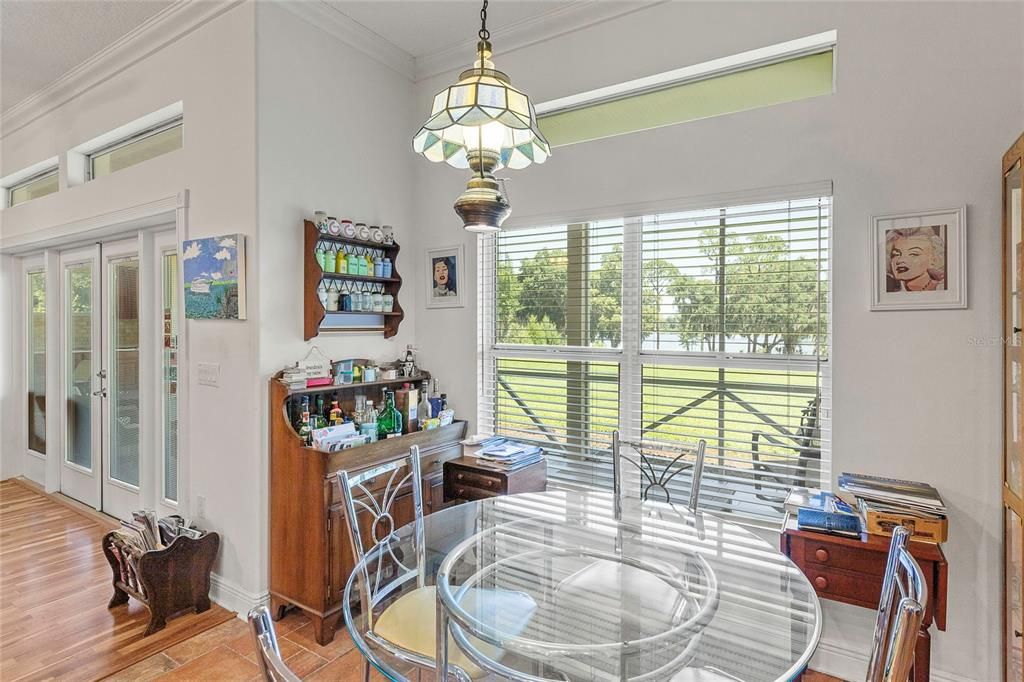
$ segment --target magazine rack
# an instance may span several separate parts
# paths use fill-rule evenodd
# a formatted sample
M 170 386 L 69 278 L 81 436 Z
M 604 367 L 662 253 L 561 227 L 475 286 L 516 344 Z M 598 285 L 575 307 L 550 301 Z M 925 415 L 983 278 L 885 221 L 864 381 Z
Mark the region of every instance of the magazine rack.
M 103 536 L 102 547 L 113 574 L 114 593 L 108 605 L 109 609 L 127 603 L 130 596 L 146 606 L 150 613 L 150 620 L 144 637 L 165 628 L 167 618 L 190 609 L 199 614 L 211 607 L 209 595 L 211 569 L 219 547 L 219 534 L 210 531 L 198 539 L 179 536 L 163 549 L 134 553 L 134 562 L 125 555 L 125 545 L 113 541 L 114 531 Z

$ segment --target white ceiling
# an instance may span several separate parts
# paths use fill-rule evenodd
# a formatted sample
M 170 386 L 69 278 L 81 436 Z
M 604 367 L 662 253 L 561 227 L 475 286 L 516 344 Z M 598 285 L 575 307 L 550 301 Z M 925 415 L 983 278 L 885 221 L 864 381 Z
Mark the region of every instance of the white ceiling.
M 477 0 L 411 0 L 403 2 L 390 2 L 378 0 L 326 0 L 326 3 L 415 58 L 423 57 L 464 44 L 475 43 L 480 25 L 479 13 L 482 3 Z M 567 0 L 496 0 L 488 6 L 488 27 L 492 34 L 492 39 L 509 30 L 571 5 L 584 4 Z
M 48 85 L 93 55 L 116 41 L 171 4 L 174 0 L 1 0 L 0 5 L 0 110 L 6 111 L 32 94 Z
M 0 112 L 4 112 L 53 82 L 179 0 L 0 0 Z M 428 76 L 466 63 L 472 54 L 479 25 L 480 0 L 281 0 L 338 13 L 368 41 L 416 63 L 416 76 Z M 488 25 L 498 53 L 526 45 L 541 39 L 652 4 L 661 0 L 491 0 L 488 12 Z

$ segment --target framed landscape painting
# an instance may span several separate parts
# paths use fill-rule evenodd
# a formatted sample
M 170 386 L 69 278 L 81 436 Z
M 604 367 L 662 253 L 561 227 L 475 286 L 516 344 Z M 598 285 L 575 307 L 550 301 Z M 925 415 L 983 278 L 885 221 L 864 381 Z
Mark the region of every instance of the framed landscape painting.
M 246 319 L 245 296 L 245 263 L 244 234 L 232 234 L 216 237 L 204 238 L 185 241 L 182 246 L 182 267 L 184 286 L 185 319 Z
M 872 265 L 871 310 L 947 309 L 967 307 L 966 277 L 966 206 L 957 208 L 877 216 L 872 219 Z

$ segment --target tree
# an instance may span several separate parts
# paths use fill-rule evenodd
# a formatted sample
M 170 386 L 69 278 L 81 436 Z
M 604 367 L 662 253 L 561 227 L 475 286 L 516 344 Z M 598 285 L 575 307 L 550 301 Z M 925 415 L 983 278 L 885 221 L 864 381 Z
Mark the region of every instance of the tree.
M 592 341 L 606 341 L 612 347 L 620 346 L 622 325 L 621 312 L 625 303 L 622 299 L 622 246 L 616 245 L 611 252 L 605 254 L 602 258 L 600 267 L 590 276 L 590 335 Z M 668 260 L 654 259 L 643 262 L 641 278 L 642 337 L 646 338 L 670 331 L 677 331 L 673 321 L 672 290 L 680 276 L 678 268 Z
M 518 318 L 518 311 L 521 304 L 521 286 L 513 264 L 506 258 L 497 264 L 496 280 L 497 286 L 497 339 L 501 341 L 509 341 L 512 323 Z
M 564 334 L 546 317 L 539 320 L 532 315 L 525 322 L 511 321 L 506 339 L 508 343 L 532 345 L 564 345 L 566 341 Z
M 567 257 L 565 249 L 551 249 L 545 248 L 522 262 L 518 276 L 519 286 L 519 303 L 516 309 L 516 320 L 526 323 L 531 317 L 537 320 L 548 319 L 563 336 L 565 331 L 566 305 Z

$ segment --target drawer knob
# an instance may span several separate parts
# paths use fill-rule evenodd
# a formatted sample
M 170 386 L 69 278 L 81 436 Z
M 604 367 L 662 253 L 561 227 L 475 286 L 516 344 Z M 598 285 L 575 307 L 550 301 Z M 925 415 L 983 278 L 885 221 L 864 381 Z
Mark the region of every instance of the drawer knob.
M 823 562 L 827 562 L 829 558 L 829 554 L 827 550 L 823 548 L 820 548 L 815 551 L 815 556 L 818 561 Z
M 493 481 L 489 480 L 485 480 L 487 481 L 484 481 L 484 485 L 489 488 L 493 486 Z
M 822 590 L 827 589 L 829 584 L 827 578 L 823 576 L 818 576 L 814 578 L 814 584 L 817 588 Z
M 461 498 L 465 496 L 465 490 L 462 488 L 457 488 L 456 491 L 456 497 L 457 497 Z
M 464 474 L 460 473 L 456 475 L 456 478 L 457 480 L 462 481 L 464 478 Z

